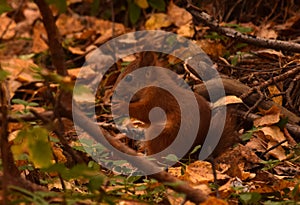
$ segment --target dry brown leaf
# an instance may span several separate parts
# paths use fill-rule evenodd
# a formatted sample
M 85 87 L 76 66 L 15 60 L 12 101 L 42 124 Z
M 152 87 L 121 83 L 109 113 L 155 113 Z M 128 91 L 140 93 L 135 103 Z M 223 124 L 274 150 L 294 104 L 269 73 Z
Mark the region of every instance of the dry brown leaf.
M 61 148 L 54 145 L 52 145 L 52 149 L 53 153 L 56 157 L 56 159 L 57 159 L 59 163 L 66 163 L 67 161 L 67 159 L 63 153 L 63 150 Z
M 183 8 L 181 8 L 174 4 L 173 1 L 171 1 L 168 6 L 168 16 L 171 21 L 178 27 L 179 27 L 183 26 L 192 22 L 192 15 L 187 11 Z
M 1 67 L 6 71 L 10 73 L 9 78 L 8 88 L 10 95 L 10 97 L 12 97 L 14 93 L 22 84 L 23 83 L 28 83 L 36 81 L 33 77 L 34 72 L 30 69 L 33 67 L 37 67 L 37 65 L 35 65 L 31 59 L 29 60 L 24 60 L 16 58 L 11 58 L 13 59 L 2 60 L 1 63 Z
M 281 51 L 277 51 L 272 49 L 264 49 L 262 50 L 256 51 L 255 53 L 260 55 L 261 56 L 266 57 L 273 58 L 277 59 L 276 58 L 280 59 L 285 57 L 285 56 Z
M 114 30 L 110 29 L 105 31 L 105 33 L 104 33 L 97 39 L 96 40 L 94 43 L 95 44 L 100 44 L 104 43 L 114 36 L 118 36 L 124 33 L 125 33 L 125 28 L 122 24 L 118 24 L 123 26 L 115 27 Z
M 267 154 L 267 156 L 270 155 L 280 160 L 285 160 L 287 157 L 285 153 L 285 150 L 281 147 L 283 146 L 279 146 L 274 149 L 270 150 Z M 278 142 L 274 141 L 270 141 L 269 143 L 268 141 L 268 145 L 267 149 L 269 149 L 274 146 L 278 144 Z
M 72 54 L 83 55 L 85 54 L 85 52 L 81 50 L 81 49 L 77 47 L 73 47 L 69 46 L 68 49 Z
M 186 171 L 183 177 L 184 177 L 185 180 L 193 184 L 201 184 L 210 182 L 214 181 L 214 178 L 212 170 L 211 163 L 204 161 L 197 161 L 191 164 L 186 167 Z M 224 179 L 228 178 L 228 176 L 224 174 L 221 174 L 218 170 L 217 173 L 217 178 L 220 179 Z
M 222 106 L 224 106 L 232 104 L 236 104 L 243 103 L 243 101 L 239 98 L 235 96 L 231 95 L 232 96 L 227 96 L 223 97 L 215 102 L 214 102 L 212 107 L 215 108 Z
M 215 197 L 211 197 L 209 198 L 204 202 L 200 204 L 203 205 L 227 205 L 229 204 L 225 201 L 221 199 L 219 199 Z
M 285 136 L 283 134 L 277 126 L 272 126 L 270 127 L 264 127 L 255 132 L 254 135 L 247 144 L 246 146 L 254 150 L 256 150 L 260 152 L 264 152 L 269 149 L 273 146 L 284 140 L 285 140 Z M 270 155 L 275 157 L 280 160 L 286 159 L 286 155 L 284 150 L 281 145 L 268 152 L 266 156 Z M 286 143 L 283 143 L 284 146 L 288 146 L 288 142 L 284 142 Z
M 248 147 L 252 149 L 253 150 L 257 150 L 259 152 L 264 152 L 266 150 L 267 144 L 263 139 L 263 137 L 262 136 L 264 136 L 263 132 L 257 131 L 259 132 L 254 133 L 254 135 L 249 141 L 246 145 Z M 258 136 L 261 135 L 263 135 L 260 137 Z
M 195 32 L 193 27 L 191 23 L 188 24 L 187 24 L 180 26 L 180 27 L 177 31 L 177 35 L 178 33 L 181 37 L 182 36 L 190 38 L 194 36 Z
M 32 52 L 37 53 L 39 53 L 47 50 L 48 48 L 48 44 L 44 41 L 47 40 L 47 34 L 43 24 L 41 22 L 37 22 L 34 26 L 33 31 L 33 41 Z
M 90 25 L 89 29 L 91 29 L 95 31 L 98 34 L 104 35 L 105 34 L 109 31 L 111 32 L 114 27 L 114 29 L 115 35 L 121 35 L 119 34 L 125 33 L 125 26 L 122 24 L 118 23 L 114 23 L 110 21 L 99 19 L 95 17 L 91 17 L 89 16 L 84 19 L 88 22 L 88 25 Z M 122 33 L 120 33 L 121 31 Z M 112 37 L 111 35 L 110 37 Z
M 145 28 L 148 30 L 154 30 L 159 29 L 163 27 L 167 27 L 171 25 L 172 23 L 168 16 L 166 14 L 162 13 L 155 13 L 150 16 L 150 18 L 146 21 L 145 26 Z
M 280 94 L 280 90 L 276 87 L 278 86 L 273 85 L 270 85 L 269 87 L 268 85 L 268 89 L 271 95 L 273 95 Z M 279 105 L 283 105 L 282 104 L 283 97 L 282 96 L 279 96 L 272 98 L 273 101 Z
M 226 51 L 225 47 L 219 42 L 213 41 L 209 39 L 203 39 L 196 42 L 196 44 L 200 46 L 203 51 L 207 54 L 216 58 L 220 57 L 218 56 L 223 56 L 225 51 Z
M 73 33 L 81 31 L 86 27 L 81 23 L 80 19 L 75 17 L 76 16 L 70 16 L 65 14 L 61 14 L 58 19 L 57 18 L 56 24 L 61 35 L 73 34 Z
M 74 34 L 74 38 L 84 40 L 91 38 L 92 36 L 96 34 L 95 30 L 93 29 L 87 29 L 85 30 L 81 33 Z
M 24 15 L 26 20 L 25 21 L 30 25 L 31 25 L 41 16 L 38 7 L 35 3 L 31 2 L 26 2 L 26 6 L 23 11 L 23 15 Z
M 257 38 L 258 37 L 269 39 L 277 39 L 278 35 L 277 33 L 274 29 L 274 25 L 271 25 L 274 23 L 263 25 L 259 28 L 257 33 L 256 34 Z
M 286 140 L 286 137 L 285 137 L 283 132 L 281 132 L 280 128 L 276 126 L 272 126 L 268 127 L 264 127 L 258 130 L 262 131 L 267 138 L 267 139 L 275 141 L 278 143 L 283 141 Z M 288 146 L 288 143 L 286 142 L 281 145 L 285 146 Z
M 4 36 L 2 37 L 5 41 L 6 40 L 13 38 L 15 34 L 15 29 L 16 25 L 15 21 L 8 17 L 7 17 L 5 13 L 3 13 L 0 17 L 0 35 L 1 35 L 5 32 Z
M 260 112 L 263 114 L 265 114 L 265 116 L 263 116 L 254 120 L 254 126 L 256 127 L 268 125 L 272 125 L 279 122 L 280 118 L 280 110 L 277 106 L 273 106 L 268 110 L 264 110 L 260 109 Z
M 285 31 L 292 30 L 296 29 L 293 27 L 296 27 L 300 20 L 300 15 L 298 14 L 294 14 L 296 15 L 291 15 L 293 16 L 286 21 L 285 22 L 284 24 L 276 25 L 275 24 L 274 29 L 279 30 L 283 30 Z

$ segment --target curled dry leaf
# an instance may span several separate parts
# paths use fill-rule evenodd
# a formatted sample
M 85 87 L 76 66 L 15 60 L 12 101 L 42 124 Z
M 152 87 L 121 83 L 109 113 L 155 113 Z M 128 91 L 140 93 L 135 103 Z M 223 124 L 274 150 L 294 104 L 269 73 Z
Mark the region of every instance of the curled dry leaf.
M 217 101 L 214 104 L 213 102 L 212 108 L 215 108 L 228 105 L 232 104 L 236 104 L 243 103 L 243 101 L 239 98 L 235 96 L 231 95 L 232 96 L 226 96 L 221 98 Z
M 268 125 L 272 125 L 279 122 L 280 118 L 280 110 L 277 106 L 273 106 L 268 110 L 264 110 L 260 109 L 260 112 L 265 115 L 261 117 L 254 120 L 254 126 L 256 127 Z

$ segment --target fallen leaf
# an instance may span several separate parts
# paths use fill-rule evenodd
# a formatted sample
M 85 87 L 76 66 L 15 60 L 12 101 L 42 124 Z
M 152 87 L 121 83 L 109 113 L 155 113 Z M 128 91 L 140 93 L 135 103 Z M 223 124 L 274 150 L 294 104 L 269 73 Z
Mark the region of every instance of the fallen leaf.
M 180 36 L 189 37 L 187 38 L 192 38 L 194 36 L 195 32 L 193 26 L 191 24 L 190 22 L 190 24 L 186 24 L 181 26 L 180 27 L 177 31 L 177 35 L 178 33 Z
M 33 41 L 32 52 L 36 53 L 40 53 L 44 51 L 48 50 L 48 46 L 45 40 L 47 40 L 47 34 L 43 24 L 41 22 L 37 22 L 34 26 L 33 31 Z
M 243 101 L 239 98 L 235 96 L 231 95 L 232 96 L 226 96 L 221 98 L 215 102 L 214 102 L 212 107 L 215 108 L 222 106 L 224 106 L 232 104 L 236 104 L 243 103 Z
M 283 141 L 286 140 L 286 137 L 285 137 L 283 132 L 281 132 L 280 128 L 276 126 L 272 126 L 268 127 L 264 127 L 258 130 L 262 131 L 267 138 L 267 139 L 276 141 L 278 143 Z M 288 146 L 288 142 L 286 142 L 281 145 L 285 146 Z
M 211 40 L 209 39 L 203 39 L 198 41 L 195 43 L 201 47 L 201 48 L 207 55 L 218 58 L 219 56 L 223 56 L 226 50 L 225 48 L 220 42 Z
M 150 16 L 150 18 L 146 21 L 145 26 L 145 28 L 148 30 L 152 30 L 159 29 L 163 27 L 167 27 L 171 25 L 172 23 L 167 15 L 163 13 L 155 13 Z
M 56 24 L 61 35 L 74 34 L 72 33 L 78 32 L 83 30 L 85 26 L 82 24 L 80 19 L 78 18 L 80 17 L 65 15 L 67 14 L 60 14 L 58 19 L 56 20 Z
M 254 126 L 256 127 L 268 125 L 271 125 L 279 122 L 280 118 L 280 110 L 277 106 L 273 106 L 268 110 L 264 110 L 260 109 L 260 112 L 263 114 L 265 114 L 265 116 L 263 116 L 254 120 Z
M 287 157 L 285 153 L 285 150 L 281 147 L 283 146 L 279 146 L 274 149 L 270 150 L 267 154 L 267 156 L 270 155 L 280 160 L 285 160 Z M 278 142 L 274 141 L 270 141 L 269 143 L 268 141 L 268 145 L 267 149 L 269 149 L 274 146 L 278 144 Z
M 37 65 L 33 63 L 32 59 L 27 60 L 23 60 L 18 58 L 11 58 L 13 59 L 9 59 L 5 60 L 6 59 L 1 60 L 1 67 L 6 71 L 10 73 L 9 78 L 8 89 L 11 97 L 13 96 L 15 91 L 24 83 L 28 83 L 37 81 L 38 80 L 34 78 L 34 72 L 30 69 L 33 67 L 37 67 Z
M 214 178 L 211 163 L 204 161 L 197 161 L 187 166 L 183 178 L 187 181 L 195 185 L 197 184 L 201 184 L 210 182 L 214 181 Z M 217 178 L 220 179 L 224 179 L 228 178 L 228 176 L 217 171 Z
M 280 94 L 280 90 L 278 89 L 276 85 L 271 85 L 267 87 L 269 88 L 268 89 L 271 95 L 273 95 Z M 280 105 L 282 105 L 283 96 L 282 98 L 282 96 L 278 96 L 271 99 L 277 104 Z
M 257 38 L 258 37 L 269 39 L 277 39 L 278 35 L 276 31 L 275 32 L 273 23 L 267 23 L 269 24 L 264 24 L 259 28 L 257 33 L 256 34 Z
M 81 50 L 81 49 L 77 47 L 73 47 L 69 46 L 68 49 L 71 53 L 79 55 L 84 55 L 85 53 L 85 52 Z
M 174 4 L 171 0 L 168 6 L 168 11 L 167 13 L 170 20 L 178 27 L 179 27 L 183 26 L 192 22 L 192 15 L 187 11 L 183 8 L 181 8 Z
M 1 21 L 0 28 L 0 35 L 3 35 L 2 39 L 7 40 L 13 38 L 15 35 L 15 30 L 16 24 L 14 20 L 6 16 L 6 14 L 5 13 L 0 16 L 0 23 Z M 4 31 L 5 33 L 3 36 Z
M 229 204 L 225 201 L 221 199 L 219 199 L 215 197 L 210 197 L 204 202 L 200 204 L 203 205 L 227 205 Z

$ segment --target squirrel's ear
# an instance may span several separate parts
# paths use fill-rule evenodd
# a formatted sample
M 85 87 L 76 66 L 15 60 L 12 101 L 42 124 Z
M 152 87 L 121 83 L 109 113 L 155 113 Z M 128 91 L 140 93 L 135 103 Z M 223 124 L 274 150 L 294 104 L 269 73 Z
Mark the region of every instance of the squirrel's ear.
M 143 67 L 148 66 L 152 66 L 156 65 L 157 59 L 157 57 L 155 53 L 150 51 L 144 51 L 146 52 L 142 52 L 140 58 L 140 65 L 138 66 Z

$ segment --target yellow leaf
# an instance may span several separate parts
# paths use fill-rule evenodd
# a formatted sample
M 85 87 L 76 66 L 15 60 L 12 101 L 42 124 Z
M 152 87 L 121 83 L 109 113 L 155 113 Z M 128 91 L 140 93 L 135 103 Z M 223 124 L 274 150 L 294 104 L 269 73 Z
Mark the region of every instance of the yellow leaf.
M 159 29 L 163 27 L 167 27 L 171 25 L 172 23 L 169 19 L 167 15 L 163 13 L 154 13 L 156 14 L 152 14 L 150 18 L 146 21 L 145 26 L 147 30 L 152 30 Z
M 135 0 L 135 4 L 139 6 L 140 8 L 145 9 L 149 7 L 149 5 L 147 1 L 148 0 Z

